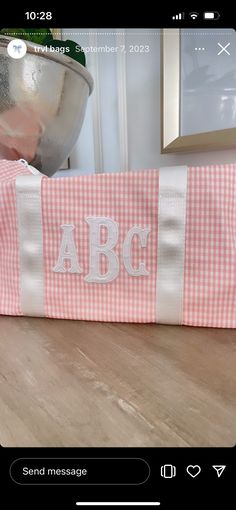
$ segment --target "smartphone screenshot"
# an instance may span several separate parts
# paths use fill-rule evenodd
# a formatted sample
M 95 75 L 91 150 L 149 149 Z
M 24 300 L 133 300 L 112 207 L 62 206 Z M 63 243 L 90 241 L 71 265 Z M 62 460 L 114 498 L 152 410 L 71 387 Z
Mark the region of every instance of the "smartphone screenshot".
M 236 463 L 236 76 L 236 42 L 235 19 L 224 6 L 213 10 L 165 8 L 158 18 L 138 13 L 136 19 L 121 13 L 107 21 L 67 9 L 25 9 L 19 6 L 15 12 L 2 15 L 0 31 L 0 457 L 2 498 L 9 510 L 20 506 L 26 510 L 39 506 L 46 509 L 158 507 L 162 509 L 227 509 L 235 507 L 233 492 Z

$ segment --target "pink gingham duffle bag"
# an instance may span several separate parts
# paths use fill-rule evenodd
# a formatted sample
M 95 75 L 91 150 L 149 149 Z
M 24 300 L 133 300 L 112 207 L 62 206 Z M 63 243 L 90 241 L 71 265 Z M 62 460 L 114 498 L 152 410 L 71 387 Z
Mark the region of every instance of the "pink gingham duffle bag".
M 48 178 L 21 162 L 1 160 L 0 165 L 0 313 L 7 315 L 24 315 L 100 321 L 147 322 L 230 328 L 236 328 L 236 164 L 199 167 L 172 167 L 134 172 L 90 175 L 74 177 Z

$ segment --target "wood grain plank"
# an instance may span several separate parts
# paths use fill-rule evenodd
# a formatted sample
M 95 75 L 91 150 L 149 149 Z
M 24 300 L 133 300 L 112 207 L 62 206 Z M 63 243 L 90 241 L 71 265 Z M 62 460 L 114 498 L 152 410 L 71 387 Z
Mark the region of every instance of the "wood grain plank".
M 101 323 L 0 316 L 0 443 L 9 446 L 230 446 L 235 443 L 236 407 L 236 333 L 232 330 L 146 325 Z

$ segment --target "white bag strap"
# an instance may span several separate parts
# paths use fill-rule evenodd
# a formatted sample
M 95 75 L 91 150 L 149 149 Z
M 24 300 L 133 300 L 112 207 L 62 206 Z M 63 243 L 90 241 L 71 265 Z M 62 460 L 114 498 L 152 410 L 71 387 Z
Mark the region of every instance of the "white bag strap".
M 24 315 L 35 316 L 44 316 L 44 283 L 43 260 L 43 245 L 42 222 L 41 187 L 42 175 L 35 175 L 23 175 L 17 176 L 16 181 L 17 220 L 18 224 L 19 245 L 20 253 L 20 288 L 21 310 Z
M 162 167 L 159 171 L 159 194 L 158 217 L 158 258 L 157 262 L 156 309 L 156 322 L 167 324 L 182 324 L 182 309 L 183 295 L 184 273 L 185 234 L 186 212 L 187 174 L 187 166 L 173 166 L 171 167 Z

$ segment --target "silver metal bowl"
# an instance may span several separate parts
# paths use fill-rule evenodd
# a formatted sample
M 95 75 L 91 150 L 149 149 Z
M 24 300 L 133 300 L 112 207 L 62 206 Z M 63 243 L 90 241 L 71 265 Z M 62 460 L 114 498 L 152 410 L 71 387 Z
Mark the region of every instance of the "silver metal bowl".
M 93 88 L 93 80 L 90 74 L 84 67 L 74 60 L 59 52 L 46 51 L 46 47 L 25 41 L 27 45 L 27 53 L 20 59 L 11 58 L 8 54 L 7 47 L 12 38 L 0 35 L 0 158 L 14 160 L 22 158 L 47 175 L 51 175 L 58 170 L 69 155 L 79 135 L 84 118 L 88 97 Z

